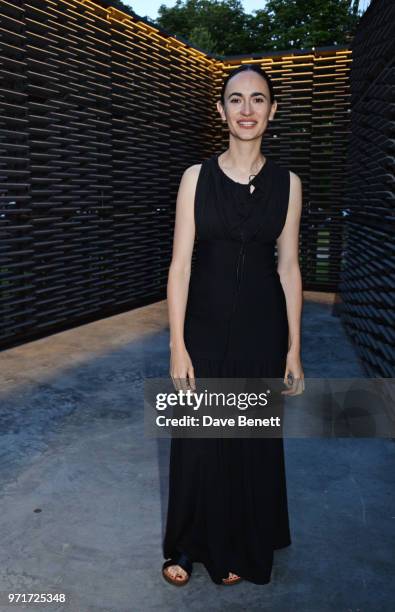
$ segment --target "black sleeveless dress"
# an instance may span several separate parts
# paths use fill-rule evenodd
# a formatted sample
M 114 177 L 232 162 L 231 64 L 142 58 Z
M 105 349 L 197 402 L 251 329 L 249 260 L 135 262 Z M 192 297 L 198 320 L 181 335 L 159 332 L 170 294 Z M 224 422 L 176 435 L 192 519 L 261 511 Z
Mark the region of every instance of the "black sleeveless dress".
M 284 226 L 288 208 L 290 181 L 289 171 L 269 158 L 250 184 L 238 183 L 225 174 L 218 164 L 219 152 L 202 163 L 196 188 L 195 203 L 196 256 L 192 269 L 185 317 L 184 340 L 194 368 L 195 377 L 257 377 L 283 378 L 285 371 L 288 342 L 288 324 L 285 297 L 276 267 L 274 253 L 275 243 Z M 213 582 L 218 584 L 232 572 L 256 584 L 270 583 L 274 550 L 291 544 L 288 514 L 283 444 L 283 438 L 172 438 L 171 443 L 168 510 L 163 549 L 165 559 L 172 558 L 181 552 L 204 564 Z M 255 188 L 251 194 L 251 183 Z

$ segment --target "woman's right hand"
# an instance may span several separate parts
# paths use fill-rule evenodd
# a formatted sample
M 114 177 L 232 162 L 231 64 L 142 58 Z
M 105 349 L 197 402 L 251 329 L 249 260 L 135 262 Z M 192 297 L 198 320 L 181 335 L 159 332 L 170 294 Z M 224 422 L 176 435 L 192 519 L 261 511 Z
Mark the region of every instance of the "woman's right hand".
M 171 349 L 170 370 L 170 375 L 176 390 L 183 390 L 185 391 L 189 389 L 196 390 L 194 372 L 194 370 L 191 359 L 188 352 L 185 347 L 177 347 Z

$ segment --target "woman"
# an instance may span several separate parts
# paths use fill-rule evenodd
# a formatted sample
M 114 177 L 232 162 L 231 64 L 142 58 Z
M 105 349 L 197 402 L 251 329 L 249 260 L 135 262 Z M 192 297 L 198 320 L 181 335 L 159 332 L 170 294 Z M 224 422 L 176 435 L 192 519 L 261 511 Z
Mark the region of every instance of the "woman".
M 261 153 L 261 141 L 269 122 L 274 119 L 277 106 L 269 76 L 256 65 L 243 65 L 227 75 L 217 106 L 221 118 L 229 127 L 229 145 L 227 150 L 185 170 L 178 191 L 172 262 L 169 269 L 168 288 L 171 362 L 170 373 L 176 388 L 195 387 L 195 377 L 271 377 L 294 381 L 286 394 L 298 394 L 304 390 L 304 377 L 300 356 L 300 328 L 302 304 L 302 286 L 298 258 L 298 239 L 302 202 L 300 178 Z M 274 550 L 290 544 L 283 446 L 283 438 L 222 438 L 192 439 L 173 438 L 171 445 L 168 513 L 163 549 L 165 560 L 161 572 L 168 582 L 181 587 L 189 581 L 194 561 L 202 561 L 214 583 L 231 585 L 245 579 L 259 585 L 270 582 Z M 191 274 L 191 260 L 195 237 L 197 241 L 197 258 Z M 278 251 L 277 267 L 274 256 L 275 243 Z

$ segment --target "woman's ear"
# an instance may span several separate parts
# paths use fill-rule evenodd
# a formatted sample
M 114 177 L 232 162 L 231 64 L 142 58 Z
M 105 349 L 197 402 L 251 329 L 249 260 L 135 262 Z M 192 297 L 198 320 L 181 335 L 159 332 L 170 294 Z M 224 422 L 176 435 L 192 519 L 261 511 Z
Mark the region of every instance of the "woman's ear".
M 274 118 L 277 108 L 277 101 L 275 100 L 271 106 L 271 108 L 269 116 L 269 121 L 272 121 Z
M 217 101 L 217 109 L 220 115 L 222 122 L 226 122 L 226 118 L 224 110 L 220 101 Z

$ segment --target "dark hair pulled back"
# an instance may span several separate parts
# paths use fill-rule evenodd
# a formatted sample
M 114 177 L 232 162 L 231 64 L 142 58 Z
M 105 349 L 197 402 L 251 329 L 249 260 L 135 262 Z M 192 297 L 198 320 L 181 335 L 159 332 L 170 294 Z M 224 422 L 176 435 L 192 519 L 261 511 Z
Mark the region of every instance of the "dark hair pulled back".
M 223 107 L 225 103 L 224 98 L 224 94 L 226 86 L 229 80 L 234 76 L 239 73 L 247 70 L 255 72 L 261 76 L 266 80 L 269 89 L 270 95 L 270 100 L 271 104 L 275 101 L 275 97 L 273 85 L 271 80 L 269 76 L 265 70 L 261 68 L 258 64 L 242 64 L 242 65 L 231 71 L 226 77 L 223 82 L 221 90 L 220 99 Z

